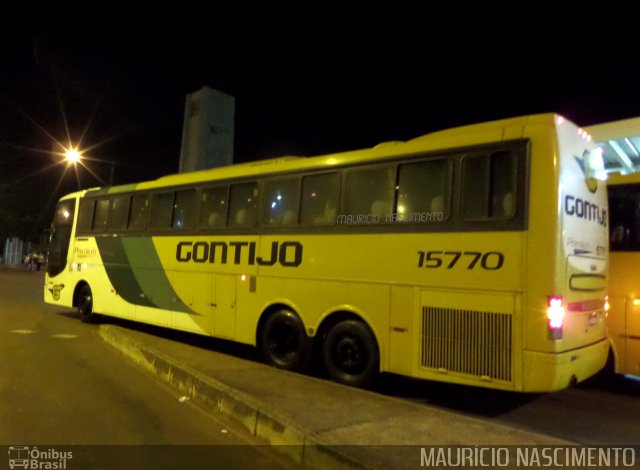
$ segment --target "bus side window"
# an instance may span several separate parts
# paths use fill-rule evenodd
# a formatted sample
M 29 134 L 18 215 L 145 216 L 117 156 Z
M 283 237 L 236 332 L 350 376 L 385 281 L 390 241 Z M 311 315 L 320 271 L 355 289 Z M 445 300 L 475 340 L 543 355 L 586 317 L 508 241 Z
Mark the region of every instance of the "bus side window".
M 151 207 L 149 227 L 152 229 L 165 229 L 171 227 L 172 211 L 174 197 L 174 193 L 167 193 L 153 194 L 151 200 Z
M 265 225 L 292 225 L 297 224 L 298 220 L 299 193 L 299 182 L 298 178 L 290 178 L 286 179 L 268 181 L 265 186 L 265 191 L 266 195 L 264 201 L 263 221 Z
M 138 195 L 133 195 L 131 203 L 130 217 L 128 229 L 132 231 L 140 231 L 145 230 L 149 211 L 149 199 L 147 194 L 142 194 Z
M 468 220 L 509 219 L 516 214 L 516 172 L 517 166 L 516 153 L 509 151 L 501 151 L 486 155 L 466 156 L 463 161 L 462 210 L 463 217 Z
M 173 209 L 172 227 L 178 229 L 193 228 L 195 221 L 195 210 L 196 194 L 195 190 L 192 189 L 188 190 L 183 190 L 175 192 L 175 199 Z
M 95 204 L 95 200 L 80 199 L 80 201 L 78 214 L 77 229 L 78 232 L 82 232 L 91 231 L 93 223 L 94 208 Z
M 330 173 L 328 174 L 311 175 L 303 177 L 302 186 L 301 209 L 301 223 L 311 225 L 334 225 L 337 220 L 337 210 L 339 202 L 340 190 L 340 173 Z
M 442 159 L 435 159 L 426 161 L 401 165 L 399 170 L 398 189 L 398 195 L 396 211 L 398 222 L 412 222 L 413 214 L 421 214 L 415 222 L 422 221 L 432 222 L 445 220 L 448 216 L 449 203 L 448 199 L 451 177 L 450 165 L 448 160 Z
M 112 200 L 110 220 L 109 221 L 109 229 L 115 231 L 125 230 L 127 224 L 129 215 L 130 201 L 130 196 L 115 196 Z
M 93 231 L 98 232 L 102 232 L 106 231 L 110 202 L 108 198 L 96 200 L 96 203 L 94 216 Z
M 216 187 L 214 188 L 206 188 L 201 191 L 200 196 L 200 205 L 199 226 L 207 228 L 224 227 L 226 222 L 227 214 L 227 187 Z
M 387 167 L 383 168 L 378 168 L 358 170 L 351 170 L 348 175 L 347 202 L 346 213 L 353 215 L 376 215 L 380 216 L 380 221 L 384 223 L 387 215 L 393 213 L 393 208 L 395 196 L 395 172 L 393 167 Z
M 228 220 L 228 225 L 232 227 L 251 227 L 256 225 L 257 219 L 258 186 L 256 182 L 235 184 L 231 186 Z

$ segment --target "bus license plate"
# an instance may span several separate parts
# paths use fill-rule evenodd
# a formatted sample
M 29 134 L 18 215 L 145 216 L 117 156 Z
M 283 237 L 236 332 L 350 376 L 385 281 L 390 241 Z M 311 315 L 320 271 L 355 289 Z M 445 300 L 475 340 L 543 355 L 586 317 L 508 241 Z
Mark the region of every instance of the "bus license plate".
M 589 326 L 594 326 L 598 324 L 600 322 L 601 312 L 597 311 L 599 312 L 594 312 L 590 314 L 588 321 Z

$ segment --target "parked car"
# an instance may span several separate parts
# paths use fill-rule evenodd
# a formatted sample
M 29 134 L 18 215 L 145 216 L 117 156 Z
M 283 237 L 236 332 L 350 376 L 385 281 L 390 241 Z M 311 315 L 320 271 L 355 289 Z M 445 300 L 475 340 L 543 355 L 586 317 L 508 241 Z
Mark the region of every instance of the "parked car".
M 30 270 L 40 270 L 45 261 L 45 257 L 44 254 L 37 252 L 30 252 L 25 255 L 23 259 L 23 264 L 28 264 Z

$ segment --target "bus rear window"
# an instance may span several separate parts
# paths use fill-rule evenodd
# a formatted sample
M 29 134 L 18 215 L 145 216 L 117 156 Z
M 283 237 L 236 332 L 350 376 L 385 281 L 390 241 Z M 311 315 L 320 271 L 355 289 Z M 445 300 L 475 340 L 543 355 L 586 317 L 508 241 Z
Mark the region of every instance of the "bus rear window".
M 511 219 L 515 214 L 515 207 L 517 164 L 516 153 L 509 151 L 500 151 L 489 154 L 468 156 L 463 160 L 462 191 L 463 196 L 462 207 L 462 213 L 465 220 L 482 220 Z

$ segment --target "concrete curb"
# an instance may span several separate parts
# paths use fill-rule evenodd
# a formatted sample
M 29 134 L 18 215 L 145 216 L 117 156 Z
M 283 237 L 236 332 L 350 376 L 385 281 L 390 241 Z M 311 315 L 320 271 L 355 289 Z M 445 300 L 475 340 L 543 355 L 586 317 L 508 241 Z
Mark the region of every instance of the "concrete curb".
M 173 360 L 164 354 L 135 340 L 120 332 L 117 327 L 110 325 L 99 325 L 99 335 L 103 340 L 152 375 L 169 384 L 209 412 L 220 415 L 240 425 L 254 436 L 270 445 L 281 455 L 293 463 L 305 468 L 359 469 L 372 468 L 366 466 L 340 451 L 336 446 L 323 443 L 313 431 L 301 428 L 285 417 L 265 409 L 265 405 L 245 394 Z

